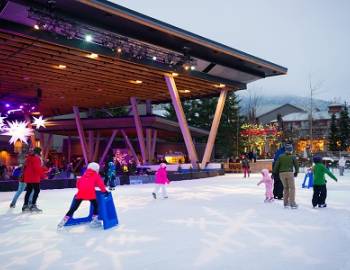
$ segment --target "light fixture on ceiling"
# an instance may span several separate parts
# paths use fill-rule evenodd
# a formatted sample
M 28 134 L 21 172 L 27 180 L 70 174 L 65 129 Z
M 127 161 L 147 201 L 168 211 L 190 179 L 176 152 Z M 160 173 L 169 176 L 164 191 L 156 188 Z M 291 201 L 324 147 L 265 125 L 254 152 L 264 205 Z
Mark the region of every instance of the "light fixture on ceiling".
M 141 84 L 144 82 L 140 80 L 130 80 L 129 82 L 133 84 Z
M 97 59 L 99 57 L 98 54 L 92 53 L 85 55 L 89 58 L 93 59 Z
M 185 93 L 186 94 L 192 92 L 190 90 L 186 89 L 184 90 L 179 90 L 180 93 Z
M 174 72 L 173 71 L 172 76 L 175 77 L 179 76 L 179 74 Z
M 88 42 L 92 42 L 93 40 L 93 39 L 92 35 L 88 34 L 86 35 L 85 36 L 85 41 Z
M 38 24 L 36 24 L 32 27 L 36 30 L 39 30 L 40 28 Z
M 59 64 L 57 67 L 57 68 L 62 70 L 66 69 L 66 65 L 62 64 Z
M 219 88 L 225 88 L 226 86 L 226 85 L 221 83 L 219 84 L 215 84 L 214 87 Z

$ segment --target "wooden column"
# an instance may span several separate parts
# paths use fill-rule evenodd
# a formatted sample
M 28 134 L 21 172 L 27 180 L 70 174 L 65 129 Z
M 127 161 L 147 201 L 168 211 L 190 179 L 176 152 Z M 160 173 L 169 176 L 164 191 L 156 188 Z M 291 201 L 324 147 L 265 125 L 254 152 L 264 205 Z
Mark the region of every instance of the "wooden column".
M 35 147 L 36 140 L 35 135 L 35 130 L 33 128 L 30 115 L 27 113 L 25 113 L 24 117 L 26 122 L 28 123 L 28 127 L 32 129 L 33 129 L 33 133 L 30 137 L 31 143 L 31 148 L 34 149 Z
M 67 163 L 70 163 L 71 159 L 72 145 L 72 141 L 71 136 L 68 136 L 67 143 L 67 149 L 68 147 L 67 151 L 68 149 L 67 158 Z
M 213 121 L 212 122 L 211 128 L 206 146 L 203 158 L 201 164 L 201 168 L 204 169 L 206 165 L 210 160 L 217 133 L 217 132 L 224 107 L 226 98 L 227 96 L 227 90 L 221 90 L 220 97 L 219 97 Z
M 185 115 L 182 106 L 180 98 L 175 82 L 174 78 L 170 75 L 165 75 L 165 80 L 171 97 L 172 103 L 176 113 L 179 124 L 188 153 L 193 168 L 197 168 L 198 166 L 198 158 L 195 147 L 193 143 L 193 142 Z
M 113 132 L 111 136 L 103 153 L 103 154 L 100 159 L 99 163 L 100 165 L 104 162 L 104 158 L 105 159 L 112 144 L 117 134 L 118 130 L 113 130 Z
M 125 141 L 128 146 L 130 150 L 131 151 L 136 163 L 138 164 L 136 165 L 140 165 L 140 162 L 136 153 L 133 146 L 132 145 L 127 135 L 124 130 L 121 130 L 123 136 Z
M 97 136 L 95 142 L 94 152 L 93 156 L 92 161 L 97 161 L 98 157 L 100 142 L 100 131 L 97 131 Z
M 156 159 L 155 154 L 156 146 L 157 134 L 157 130 L 153 130 L 152 142 L 151 153 L 151 157 L 154 159 Z
M 94 152 L 94 132 L 93 130 L 89 130 L 88 133 L 88 156 L 89 162 L 91 162 L 93 158 Z
M 42 150 L 42 152 L 45 147 L 45 134 L 41 132 L 39 135 L 40 141 L 40 147 Z
M 77 106 L 73 106 L 73 110 L 78 131 L 80 142 L 82 150 L 85 163 L 85 165 L 88 165 L 88 159 L 87 146 L 86 141 L 82 124 L 80 117 L 80 115 L 79 110 Z
M 148 162 L 150 163 L 152 159 L 151 149 L 152 145 L 152 129 L 148 129 L 150 128 L 146 129 L 146 135 L 147 155 L 148 153 L 147 158 Z
M 45 148 L 43 155 L 45 161 L 48 157 L 48 156 L 51 146 L 52 146 L 53 136 L 52 134 L 49 134 Z
M 138 139 L 141 153 L 143 163 L 146 163 L 147 155 L 146 156 L 145 142 L 142 127 L 141 121 L 138 110 L 137 106 L 137 102 L 135 97 L 131 97 L 130 99 L 135 125 Z

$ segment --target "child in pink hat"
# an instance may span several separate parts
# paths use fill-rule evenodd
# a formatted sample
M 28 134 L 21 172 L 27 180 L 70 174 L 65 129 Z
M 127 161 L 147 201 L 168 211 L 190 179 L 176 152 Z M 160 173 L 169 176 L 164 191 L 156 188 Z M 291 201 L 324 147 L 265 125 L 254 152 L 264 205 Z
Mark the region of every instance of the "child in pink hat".
M 166 168 L 166 164 L 165 163 L 161 163 L 160 166 L 155 175 L 155 182 L 156 186 L 152 194 L 154 199 L 158 198 L 157 197 L 157 193 L 162 189 L 162 195 L 164 199 L 168 198 L 167 192 L 166 189 L 166 184 L 169 184 L 170 182 L 167 176 Z
M 264 202 L 273 202 L 273 180 L 270 175 L 268 170 L 267 169 L 263 169 L 261 172 L 262 176 L 262 180 L 256 184 L 258 185 L 258 186 L 263 183 L 265 184 L 265 188 L 266 190 L 265 195 L 266 197 Z

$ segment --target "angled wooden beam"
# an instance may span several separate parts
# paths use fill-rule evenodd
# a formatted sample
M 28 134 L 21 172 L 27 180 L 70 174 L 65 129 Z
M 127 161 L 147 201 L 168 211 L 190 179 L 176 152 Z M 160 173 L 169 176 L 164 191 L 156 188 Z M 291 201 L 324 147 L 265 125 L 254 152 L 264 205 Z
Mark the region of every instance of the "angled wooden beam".
M 40 147 L 42 150 L 43 151 L 45 147 L 45 142 L 46 144 L 45 139 L 45 133 L 40 132 L 39 135 L 40 143 Z
M 138 164 L 136 165 L 140 165 L 140 162 L 137 155 L 135 150 L 128 137 L 124 130 L 121 130 L 123 136 L 125 141 L 128 146 L 130 150 L 131 151 L 136 163 Z
M 25 113 L 24 118 L 25 116 L 25 120 L 28 124 L 28 127 L 32 129 L 33 129 L 33 128 L 30 115 L 27 113 Z M 31 146 L 32 149 L 35 148 L 36 139 L 35 136 L 35 130 L 33 130 L 33 134 L 30 136 Z
M 100 159 L 99 163 L 100 165 L 104 162 L 104 158 L 105 159 L 112 144 L 117 134 L 118 130 L 113 130 L 113 132 L 111 136 L 103 153 Z
M 73 110 L 78 131 L 80 142 L 82 150 L 85 163 L 85 165 L 88 165 L 88 159 L 87 146 L 83 128 L 80 116 L 79 110 L 77 106 L 73 106 Z
M 100 142 L 100 131 L 97 131 L 97 136 L 95 142 L 94 152 L 93 156 L 92 161 L 97 161 L 98 157 Z
M 151 162 L 152 158 L 151 154 L 152 140 L 152 129 L 147 128 L 146 131 L 146 138 L 147 154 L 147 158 L 148 162 Z
M 48 156 L 50 149 L 52 145 L 53 138 L 53 134 L 49 134 L 46 145 L 44 152 L 44 155 L 43 156 L 45 161 L 48 157 Z
M 208 139 L 203 157 L 201 164 L 201 168 L 203 169 L 207 166 L 206 165 L 210 160 L 210 159 L 215 142 L 216 137 L 222 114 L 224 107 L 227 94 L 228 91 L 225 89 L 226 90 L 221 90 L 220 96 L 217 104 L 216 109 L 212 123 L 211 128 Z
M 198 168 L 198 158 L 194 144 L 191 135 L 185 115 L 183 109 L 178 91 L 175 82 L 174 78 L 170 75 L 165 75 L 165 80 L 169 91 L 173 106 L 175 110 L 179 124 L 188 153 L 193 168 Z
M 141 121 L 138 110 L 137 105 L 137 101 L 135 97 L 131 97 L 130 100 L 136 129 L 138 139 L 141 153 L 143 163 L 146 163 L 147 157 L 145 145 L 145 142 L 142 127 Z

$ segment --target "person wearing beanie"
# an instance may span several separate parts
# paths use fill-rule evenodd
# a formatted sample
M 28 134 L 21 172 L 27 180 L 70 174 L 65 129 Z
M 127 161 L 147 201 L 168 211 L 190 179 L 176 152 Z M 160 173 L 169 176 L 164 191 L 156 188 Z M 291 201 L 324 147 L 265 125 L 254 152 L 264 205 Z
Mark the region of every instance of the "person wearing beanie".
M 92 204 L 93 208 L 93 218 L 91 222 L 91 227 L 97 227 L 101 226 L 101 222 L 98 219 L 98 205 L 96 197 L 95 187 L 98 187 L 104 193 L 108 194 L 103 181 L 99 174 L 100 164 L 93 162 L 88 164 L 86 172 L 77 180 L 76 188 L 77 186 L 78 191 L 74 198 L 70 208 L 62 220 L 58 225 L 58 229 L 62 228 L 68 220 L 72 217 L 74 213 L 79 207 L 82 201 L 87 200 Z
M 313 173 L 313 181 L 314 179 L 313 191 L 312 204 L 315 209 L 317 206 L 321 208 L 327 207 L 326 201 L 327 193 L 326 181 L 325 176 L 326 174 L 334 180 L 337 181 L 337 178 L 330 172 L 328 168 L 326 168 L 322 162 L 322 158 L 317 156 L 313 158 L 313 160 L 315 164 L 312 169 Z
M 36 204 L 40 190 L 40 183 L 44 176 L 45 170 L 42 165 L 42 161 L 40 156 L 41 154 L 41 148 L 36 147 L 26 158 L 24 165 L 23 176 L 23 182 L 26 183 L 26 192 L 24 202 L 22 209 L 22 212 L 42 212 L 42 210 L 38 208 Z M 31 204 L 29 204 L 30 198 L 31 198 Z M 31 196 L 32 192 L 33 192 L 32 199 Z
M 168 180 L 166 169 L 166 165 L 165 163 L 161 163 L 160 166 L 155 175 L 155 180 L 156 186 L 152 194 L 153 198 L 155 199 L 157 198 L 157 194 L 162 188 L 162 194 L 164 199 L 168 198 L 168 197 L 165 185 L 170 183 L 169 178 Z
M 279 157 L 275 163 L 273 168 L 273 172 L 275 175 L 278 174 L 282 182 L 283 186 L 283 193 L 284 207 L 287 208 L 291 207 L 293 209 L 299 208 L 295 201 L 295 182 L 294 178 L 298 176 L 299 168 L 296 158 L 296 156 L 292 154 L 293 150 L 293 146 L 290 144 L 285 144 L 285 153 L 279 156 Z

